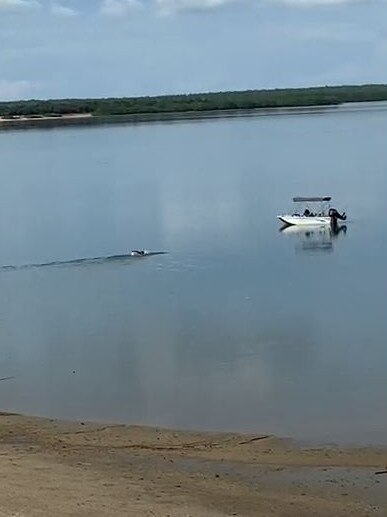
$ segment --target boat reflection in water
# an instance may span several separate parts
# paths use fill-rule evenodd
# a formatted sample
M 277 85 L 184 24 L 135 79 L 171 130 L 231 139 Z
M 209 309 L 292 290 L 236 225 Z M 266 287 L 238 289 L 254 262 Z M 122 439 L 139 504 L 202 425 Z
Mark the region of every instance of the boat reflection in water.
M 295 225 L 291 226 L 284 225 L 280 230 L 281 233 L 288 235 L 294 240 L 296 252 L 313 253 L 329 253 L 334 250 L 333 241 L 338 238 L 340 234 L 345 234 L 347 230 L 347 225 L 333 225 L 304 227 Z

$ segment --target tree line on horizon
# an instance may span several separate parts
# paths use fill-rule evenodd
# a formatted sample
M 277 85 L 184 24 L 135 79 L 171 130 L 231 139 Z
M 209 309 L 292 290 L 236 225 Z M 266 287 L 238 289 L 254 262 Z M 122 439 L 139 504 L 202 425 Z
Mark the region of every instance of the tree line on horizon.
M 68 99 L 50 100 L 0 101 L 0 116 L 6 118 L 16 118 L 21 116 L 34 117 L 49 115 L 58 117 L 71 114 L 90 114 L 94 116 L 104 116 L 166 113 L 195 111 L 234 110 L 265 108 L 306 106 L 327 105 L 336 105 L 349 102 L 359 102 L 382 101 L 387 100 L 387 85 L 362 85 L 360 86 L 330 86 L 306 88 L 288 89 L 258 90 L 172 95 L 145 97 L 103 98 L 97 99 Z

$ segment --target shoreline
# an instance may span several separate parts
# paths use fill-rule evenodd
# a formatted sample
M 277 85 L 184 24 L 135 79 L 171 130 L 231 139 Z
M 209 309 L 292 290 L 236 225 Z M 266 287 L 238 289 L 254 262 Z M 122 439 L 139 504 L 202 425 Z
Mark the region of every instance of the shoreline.
M 90 113 L 64 115 L 60 117 L 43 116 L 38 118 L 21 117 L 16 119 L 0 118 L 0 131 L 30 129 L 51 129 L 75 126 L 88 127 L 106 125 L 160 123 L 211 120 L 234 118 L 240 118 L 274 116 L 305 115 L 331 113 L 344 113 L 362 111 L 375 111 L 387 109 L 387 101 L 364 101 L 359 102 L 332 104 L 303 105 L 297 106 L 264 108 L 242 109 L 179 111 L 172 112 L 142 113 L 119 115 L 96 116 Z
M 127 425 L 101 424 L 85 422 L 71 422 L 12 414 L 0 413 L 0 461 L 4 486 L 0 498 L 0 515 L 39 516 L 63 515 L 96 516 L 200 516 L 217 517 L 224 515 L 301 517 L 335 515 L 344 516 L 387 515 L 387 475 L 376 473 L 385 471 L 387 466 L 387 448 L 303 447 L 291 441 L 268 435 L 248 435 L 233 433 L 193 432 Z

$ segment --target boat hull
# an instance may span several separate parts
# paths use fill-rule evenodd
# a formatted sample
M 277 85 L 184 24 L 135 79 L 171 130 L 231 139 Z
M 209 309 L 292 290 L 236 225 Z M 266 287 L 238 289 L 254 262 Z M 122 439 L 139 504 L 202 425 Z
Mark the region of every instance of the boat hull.
M 330 225 L 331 221 L 330 216 L 318 216 L 314 217 L 306 216 L 300 215 L 302 216 L 288 215 L 280 215 L 276 217 L 285 224 L 291 226 L 321 226 Z

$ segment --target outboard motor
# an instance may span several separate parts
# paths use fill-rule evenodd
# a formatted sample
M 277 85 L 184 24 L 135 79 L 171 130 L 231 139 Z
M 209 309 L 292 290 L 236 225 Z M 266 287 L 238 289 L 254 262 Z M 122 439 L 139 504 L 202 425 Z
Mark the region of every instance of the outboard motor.
M 340 220 L 344 221 L 347 219 L 346 214 L 344 211 L 341 215 L 335 208 L 330 208 L 328 214 L 330 218 L 331 223 L 331 227 L 334 229 L 337 229 L 337 221 Z

